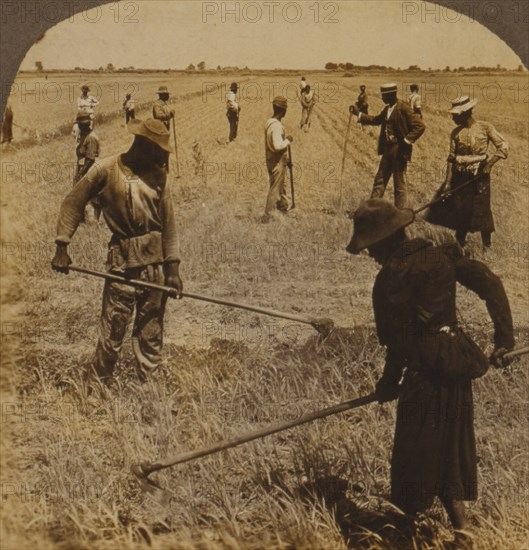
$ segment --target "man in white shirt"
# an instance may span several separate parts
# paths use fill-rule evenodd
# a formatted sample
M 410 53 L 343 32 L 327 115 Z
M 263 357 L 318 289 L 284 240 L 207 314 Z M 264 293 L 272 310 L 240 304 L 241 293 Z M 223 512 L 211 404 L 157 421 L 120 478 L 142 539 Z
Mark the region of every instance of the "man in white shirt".
M 84 85 L 80 88 L 82 92 L 77 101 L 78 109 L 78 114 L 89 114 L 92 120 L 93 120 L 95 113 L 95 107 L 99 106 L 99 101 L 93 96 L 88 94 L 90 90 L 89 85 Z
M 226 94 L 227 106 L 227 110 L 226 115 L 228 119 L 230 127 L 229 142 L 231 142 L 236 139 L 237 135 L 239 119 L 240 107 L 237 98 L 238 84 L 234 82 L 230 87 L 230 91 Z
M 411 94 L 408 98 L 408 102 L 413 112 L 417 114 L 422 118 L 422 101 L 421 97 L 418 92 L 419 88 L 417 84 L 410 84 L 410 90 Z
M 269 175 L 270 187 L 266 203 L 264 221 L 268 221 L 271 213 L 277 210 L 283 213 L 287 213 L 289 205 L 286 195 L 285 181 L 286 169 L 288 163 L 288 146 L 294 141 L 291 135 L 285 137 L 285 129 L 281 121 L 286 114 L 287 108 L 287 100 L 282 96 L 276 96 L 273 101 L 273 116 L 266 122 L 265 129 L 265 147 L 266 163 Z

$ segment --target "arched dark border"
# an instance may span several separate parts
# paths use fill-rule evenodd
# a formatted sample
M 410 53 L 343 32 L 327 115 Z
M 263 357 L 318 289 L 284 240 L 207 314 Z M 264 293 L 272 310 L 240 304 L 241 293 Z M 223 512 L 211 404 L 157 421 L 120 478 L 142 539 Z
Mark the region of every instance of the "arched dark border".
M 26 53 L 40 36 L 58 22 L 68 18 L 73 12 L 77 13 L 96 6 L 112 3 L 108 0 L 39 0 L 0 0 L 0 113 L 3 113 L 6 96 L 5 90 L 10 86 Z M 434 0 L 436 4 L 455 10 L 467 16 L 472 5 L 476 7 L 474 15 L 476 20 L 484 25 L 504 41 L 519 55 L 525 67 L 529 67 L 529 25 L 528 21 L 529 3 L 525 0 L 496 0 L 488 2 L 479 2 L 475 0 Z M 25 23 L 19 15 L 5 16 L 10 6 L 23 5 L 27 14 L 44 2 L 56 5 L 60 15 L 55 22 L 31 20 L 31 14 Z M 496 18 L 490 16 L 494 6 L 500 6 L 501 15 Z M 484 10 L 482 6 L 489 4 L 491 11 Z M 171 0 L 175 1 L 194 1 L 192 0 Z M 516 22 L 516 9 L 519 16 Z M 422 2 L 417 0 L 417 5 Z

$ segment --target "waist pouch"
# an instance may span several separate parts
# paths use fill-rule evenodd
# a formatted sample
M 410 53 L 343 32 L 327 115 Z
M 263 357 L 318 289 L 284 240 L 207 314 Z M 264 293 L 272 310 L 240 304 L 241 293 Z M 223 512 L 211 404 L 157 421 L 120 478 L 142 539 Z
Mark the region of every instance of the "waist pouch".
M 128 269 L 136 268 L 154 264 L 160 264 L 164 261 L 161 232 L 153 231 L 143 235 L 129 238 L 114 237 L 110 240 L 107 261 L 107 270 L 122 272 Z
M 423 336 L 418 347 L 417 368 L 422 371 L 428 371 L 449 379 L 474 379 L 483 376 L 489 368 L 489 361 L 479 346 L 459 327 L 454 327 L 450 331 L 431 334 Z

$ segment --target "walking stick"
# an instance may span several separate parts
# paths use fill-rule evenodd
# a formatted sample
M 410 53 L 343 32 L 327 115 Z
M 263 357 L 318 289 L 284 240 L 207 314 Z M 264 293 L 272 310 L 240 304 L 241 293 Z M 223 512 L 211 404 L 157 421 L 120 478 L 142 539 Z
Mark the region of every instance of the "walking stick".
M 281 318 L 310 325 L 325 337 L 330 333 L 335 325 L 331 319 L 310 319 L 306 317 L 294 314 L 282 312 L 274 309 L 250 305 L 238 302 L 233 302 L 220 299 L 195 293 L 186 292 L 181 295 L 183 297 L 250 311 L 274 317 Z M 175 288 L 144 281 L 133 279 L 128 279 L 119 275 L 95 271 L 77 266 L 70 265 L 68 269 L 72 271 L 105 279 L 114 282 L 138 288 L 157 290 L 161 291 L 167 294 L 172 298 L 177 298 L 177 292 Z
M 291 147 L 292 146 L 288 145 L 288 166 L 290 175 L 291 197 L 291 203 L 290 210 L 293 210 L 295 207 L 295 199 L 294 186 L 293 169 L 292 158 Z
M 178 157 L 178 149 L 176 131 L 174 117 L 172 120 L 173 137 L 174 139 L 175 152 L 177 171 L 176 178 L 180 178 L 179 162 Z
M 241 436 L 219 442 L 209 447 L 183 453 L 171 458 L 153 463 L 145 462 L 133 464 L 131 468 L 132 472 L 138 479 L 144 489 L 154 493 L 161 488 L 148 478 L 151 473 L 206 456 L 261 438 L 332 415 L 340 413 L 366 405 L 377 400 L 377 395 L 375 393 L 354 399 L 317 411 L 304 414 L 299 419 L 275 423 L 259 430 L 245 434 Z
M 348 142 L 353 113 L 350 114 L 347 126 L 346 134 L 344 142 L 343 151 L 341 170 L 340 179 L 340 199 L 339 206 L 341 212 L 343 203 L 343 178 L 345 163 Z

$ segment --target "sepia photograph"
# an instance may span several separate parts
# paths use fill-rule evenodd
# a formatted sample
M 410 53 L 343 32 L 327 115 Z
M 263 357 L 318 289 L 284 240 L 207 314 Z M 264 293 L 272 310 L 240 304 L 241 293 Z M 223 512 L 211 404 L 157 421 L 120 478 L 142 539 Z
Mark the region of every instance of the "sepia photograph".
M 200 0 L 1 0 L 0 97 L 1 306 L 0 547 L 4 550 L 523 550 L 529 547 L 529 146 L 528 1 L 281 0 L 204 1 Z

